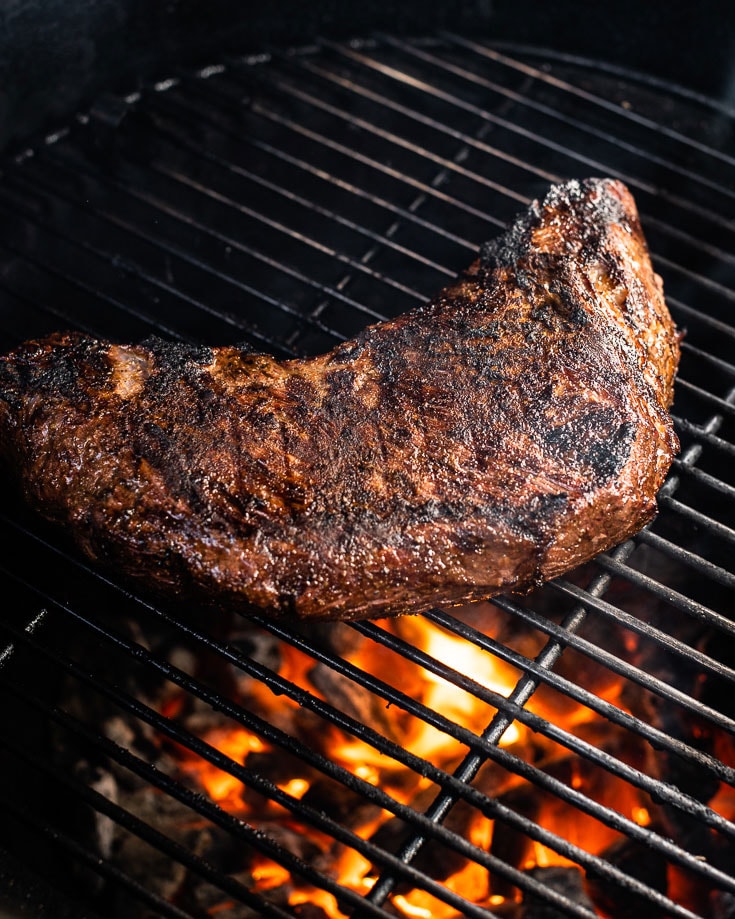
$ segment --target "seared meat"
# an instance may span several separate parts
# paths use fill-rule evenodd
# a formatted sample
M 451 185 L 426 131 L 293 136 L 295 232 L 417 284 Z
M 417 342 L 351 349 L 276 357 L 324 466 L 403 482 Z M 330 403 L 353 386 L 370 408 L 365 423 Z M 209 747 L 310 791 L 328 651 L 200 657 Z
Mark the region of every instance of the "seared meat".
M 169 594 L 315 619 L 380 617 L 491 596 L 505 590 L 523 590 L 560 574 L 634 534 L 656 513 L 655 497 L 678 447 L 669 414 L 679 341 L 651 265 L 632 197 L 617 181 L 593 179 L 554 187 L 499 239 L 483 247 L 479 258 L 461 278 L 421 308 L 368 329 L 321 357 L 283 361 L 235 347 L 198 347 L 150 339 L 138 345 L 117 345 L 71 332 L 24 344 L 0 361 L 0 443 L 28 499 L 47 517 L 62 524 L 91 558 Z

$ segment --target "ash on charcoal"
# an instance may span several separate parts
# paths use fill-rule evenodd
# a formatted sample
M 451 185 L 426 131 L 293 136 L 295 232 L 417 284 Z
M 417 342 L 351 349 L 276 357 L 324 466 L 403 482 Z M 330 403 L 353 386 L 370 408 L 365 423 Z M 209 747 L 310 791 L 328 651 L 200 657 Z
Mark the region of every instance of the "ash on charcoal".
M 577 867 L 538 867 L 530 869 L 526 873 L 548 888 L 560 894 L 578 906 L 585 907 L 595 914 L 596 910 L 585 889 L 582 873 Z M 524 892 L 519 919 L 563 919 L 567 914 L 550 903 L 543 900 L 533 894 Z
M 658 852 L 644 847 L 628 839 L 621 839 L 608 847 L 600 854 L 603 859 L 618 868 L 630 877 L 663 894 L 668 893 L 667 860 Z M 587 875 L 588 889 L 595 903 L 606 912 L 614 916 L 634 916 L 644 910 L 647 916 L 654 917 L 665 915 L 655 904 L 643 899 L 634 892 L 606 877 L 598 876 L 588 870 Z
M 81 839 L 86 849 L 95 856 L 103 860 L 109 859 L 113 851 L 116 831 L 116 826 L 112 819 L 98 809 L 96 802 L 79 802 L 73 812 L 65 813 L 66 807 L 76 800 L 75 793 L 70 795 L 68 789 L 61 786 L 58 793 L 62 796 L 61 800 L 55 800 L 53 805 L 53 818 L 55 822 L 61 817 L 69 821 L 69 825 L 76 836 Z M 73 765 L 72 772 L 82 785 L 88 787 L 113 803 L 118 802 L 118 785 L 113 774 L 102 765 L 81 760 Z M 97 894 L 104 888 L 105 882 L 101 875 L 90 868 L 82 860 L 73 860 L 68 869 L 69 876 L 74 878 L 74 885 Z
M 97 767 L 91 767 L 83 761 L 76 764 L 75 772 L 89 787 L 113 803 L 118 803 L 118 785 L 114 776 L 107 770 Z M 112 851 L 115 834 L 115 825 L 111 818 L 95 809 L 93 813 L 94 827 L 91 837 L 96 852 L 103 858 L 108 859 Z
M 178 775 L 180 768 L 178 761 L 163 747 L 153 728 L 145 722 L 140 722 L 131 715 L 123 712 L 111 717 L 105 721 L 102 727 L 102 733 L 115 743 L 146 763 L 155 763 L 157 770 L 165 775 L 174 776 Z M 149 787 L 149 779 L 138 775 L 111 758 L 104 764 L 114 777 L 121 792 L 133 792 Z
M 280 670 L 282 663 L 282 644 L 280 639 L 270 633 L 243 626 L 228 637 L 228 644 L 253 661 L 275 672 Z M 232 665 L 235 671 L 241 692 L 244 685 L 252 678 Z
M 173 897 L 184 881 L 187 870 L 183 864 L 154 848 L 136 836 L 118 828 L 118 837 L 116 841 L 116 863 L 125 873 L 165 899 Z M 130 795 L 124 805 L 143 821 L 153 826 L 165 835 L 188 847 L 195 843 L 197 835 L 201 834 L 201 828 L 192 828 L 193 816 L 191 810 L 173 798 L 157 793 L 151 786 Z M 128 919 L 130 913 L 120 912 L 120 919 Z

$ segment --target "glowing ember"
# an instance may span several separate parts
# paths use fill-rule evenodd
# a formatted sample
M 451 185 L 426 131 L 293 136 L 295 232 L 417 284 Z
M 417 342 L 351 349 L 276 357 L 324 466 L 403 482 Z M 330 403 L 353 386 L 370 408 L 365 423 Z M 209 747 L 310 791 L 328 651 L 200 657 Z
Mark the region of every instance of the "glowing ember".
M 632 819 L 641 826 L 648 826 L 651 822 L 651 817 L 649 811 L 644 807 L 637 806 L 633 808 L 632 815 Z
M 431 908 L 412 904 L 407 897 L 400 895 L 395 895 L 392 902 L 409 917 L 417 917 L 417 919 L 432 919 L 433 915 Z
M 291 796 L 296 798 L 300 798 L 305 794 L 309 787 L 309 783 L 305 780 L 300 778 L 293 778 L 283 784 L 278 786 L 282 790 Z

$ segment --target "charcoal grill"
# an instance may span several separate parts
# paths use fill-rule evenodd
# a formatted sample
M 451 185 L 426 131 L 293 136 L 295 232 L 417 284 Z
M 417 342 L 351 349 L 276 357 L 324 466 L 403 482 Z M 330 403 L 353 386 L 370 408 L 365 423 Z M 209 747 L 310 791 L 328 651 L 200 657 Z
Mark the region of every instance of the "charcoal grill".
M 244 620 L 152 600 L 81 560 L 64 537 L 8 496 L 0 515 L 4 604 L 0 658 L 3 722 L 0 844 L 8 856 L 3 887 L 40 914 L 143 917 L 326 916 L 323 893 L 341 916 L 593 916 L 598 915 L 731 916 L 735 902 L 735 781 L 733 499 L 735 372 L 731 315 L 735 277 L 733 112 L 725 105 L 671 84 L 560 54 L 443 33 L 416 40 L 383 36 L 223 59 L 125 95 L 105 95 L 75 121 L 6 163 L 0 189 L 0 348 L 64 327 L 128 341 L 154 334 L 193 342 L 250 344 L 283 356 L 313 354 L 432 295 L 469 263 L 479 247 L 555 180 L 592 175 L 618 176 L 633 190 L 674 319 L 686 331 L 674 413 L 683 448 L 660 495 L 660 517 L 635 539 L 527 597 L 504 597 L 469 610 L 429 612 L 422 621 L 514 674 L 511 687 L 502 691 L 384 622 L 298 628 L 257 616 Z M 298 833 L 313 832 L 318 843 L 301 848 L 254 818 L 231 812 L 171 763 L 211 763 Z M 422 668 L 491 711 L 482 729 L 468 728 L 394 677 L 408 664 Z M 324 739 L 338 729 L 406 772 L 418 791 L 402 801 L 360 763 L 349 768 L 330 756 Z M 365 706 L 432 726 L 462 751 L 448 767 L 399 743 L 381 718 L 362 717 Z M 217 712 L 217 724 L 243 727 L 279 755 L 243 758 L 225 752 L 180 716 L 190 710 Z M 273 665 L 274 648 L 318 665 L 332 691 L 321 691 Z M 363 888 L 335 876 L 329 856 L 336 850 L 358 853 L 373 868 Z M 277 775 L 279 761 L 299 763 L 331 791 L 317 802 Z M 401 832 L 361 834 L 345 814 L 361 806 L 390 814 Z M 263 884 L 242 867 L 252 855 L 298 879 L 297 888 Z M 480 892 L 449 880 L 441 866 L 458 861 L 485 869 Z M 293 713 L 289 724 L 261 715 L 249 692 L 276 698 Z M 461 811 L 484 817 L 488 836 L 474 839 L 454 817 Z M 161 813 L 136 811 L 134 791 L 153 787 Z M 534 794 L 569 816 L 552 827 L 532 802 Z M 176 882 L 165 892 L 152 876 L 158 862 L 174 865 Z M 603 848 L 580 843 L 577 822 L 606 833 Z M 635 812 L 604 792 L 607 778 L 640 804 Z M 133 839 L 144 853 L 141 870 L 120 857 Z M 171 831 L 170 801 L 186 813 L 186 832 Z M 481 780 L 488 763 L 505 778 L 501 791 Z M 557 873 L 529 854 L 540 850 L 569 872 Z M 508 733 L 515 725 L 531 738 L 520 751 Z M 374 665 L 354 662 L 358 642 Z M 594 712 L 597 733 L 584 732 Z

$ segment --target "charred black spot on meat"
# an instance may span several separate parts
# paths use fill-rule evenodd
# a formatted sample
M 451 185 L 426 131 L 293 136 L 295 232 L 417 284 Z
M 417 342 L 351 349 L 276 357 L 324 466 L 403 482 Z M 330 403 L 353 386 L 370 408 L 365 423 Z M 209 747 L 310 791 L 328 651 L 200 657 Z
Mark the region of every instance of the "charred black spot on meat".
M 155 466 L 162 465 L 172 445 L 172 439 L 159 424 L 151 421 L 144 421 L 140 427 L 140 435 L 137 440 L 136 451 Z
M 590 443 L 583 456 L 588 466 L 597 473 L 597 481 L 604 482 L 614 477 L 627 461 L 636 432 L 635 424 L 628 422 L 624 422 L 606 439 L 599 439 Z
M 151 353 L 161 368 L 168 373 L 179 372 L 184 372 L 189 364 L 193 364 L 202 366 L 211 364 L 214 359 L 214 352 L 210 347 L 182 342 L 175 342 L 164 340 L 157 336 L 151 336 L 142 342 L 141 346 Z M 253 350 L 248 347 L 247 354 Z M 243 350 L 242 346 L 238 347 Z
M 574 294 L 570 288 L 569 282 L 565 284 L 559 276 L 554 275 L 549 284 L 549 298 L 556 312 L 566 324 L 566 328 L 572 330 L 580 330 L 588 324 L 589 319 L 588 314 L 584 306 Z
M 564 184 L 533 205 L 497 240 L 482 247 L 479 260 L 433 300 L 403 316 L 370 327 L 324 356 L 284 361 L 239 347 L 214 348 L 150 339 L 136 346 L 115 345 L 72 333 L 26 344 L 0 360 L 0 450 L 14 466 L 25 494 L 45 515 L 65 525 L 88 555 L 171 596 L 310 619 L 379 616 L 418 611 L 532 586 L 557 575 L 631 535 L 647 521 L 677 444 L 668 412 L 679 344 L 648 256 L 631 196 L 619 182 L 595 179 Z
M 628 459 L 636 433 L 636 426 L 631 422 L 620 423 L 618 414 L 611 409 L 592 406 L 564 424 L 547 431 L 543 438 L 553 452 L 559 452 L 571 466 L 584 469 L 597 485 L 601 485 L 617 475 Z
M 341 399 L 345 399 L 354 392 L 356 385 L 357 375 L 354 370 L 349 369 L 327 372 L 325 379 L 328 388 L 327 405 L 332 406 L 339 403 Z

